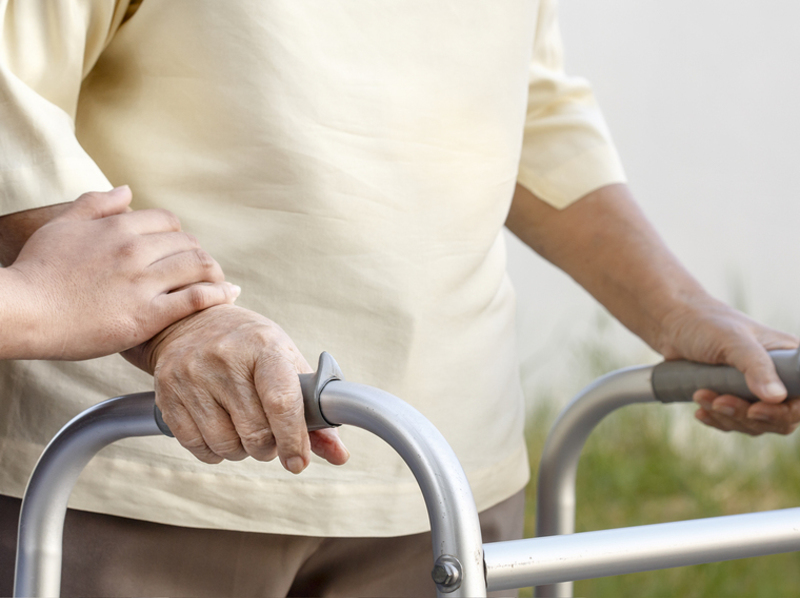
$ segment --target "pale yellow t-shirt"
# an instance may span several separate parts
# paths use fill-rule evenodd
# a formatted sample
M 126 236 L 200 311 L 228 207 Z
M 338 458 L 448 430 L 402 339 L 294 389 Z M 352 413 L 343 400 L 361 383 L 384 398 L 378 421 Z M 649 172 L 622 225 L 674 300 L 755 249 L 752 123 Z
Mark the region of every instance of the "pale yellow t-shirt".
M 517 180 L 559 208 L 624 175 L 587 83 L 564 75 L 553 0 L 407 0 L 395 3 L 234 0 L 145 0 L 132 16 L 127 3 L 108 0 L 1 0 L 2 40 L 0 63 L 0 212 L 7 213 L 70 200 L 84 192 L 129 183 L 138 208 L 157 206 L 173 211 L 243 290 L 238 304 L 266 315 L 284 327 L 311 364 L 322 349 L 333 353 L 349 380 L 381 387 L 415 405 L 441 430 L 463 462 L 480 510 L 494 505 L 524 487 L 529 475 L 523 436 L 523 408 L 514 335 L 514 295 L 506 272 L 502 228 Z M 198 462 L 173 440 L 161 437 L 124 441 L 104 450 L 82 474 L 70 503 L 75 508 L 186 526 L 329 536 L 386 536 L 419 532 L 429 527 L 420 492 L 404 464 L 384 443 L 361 430 L 342 428 L 341 434 L 353 457 L 340 469 L 315 460 L 300 477 L 254 460 L 210 466 Z M 7 362 L 0 365 L 0 492 L 19 497 L 42 446 L 71 416 L 106 397 L 153 388 L 151 378 L 115 356 L 83 363 Z

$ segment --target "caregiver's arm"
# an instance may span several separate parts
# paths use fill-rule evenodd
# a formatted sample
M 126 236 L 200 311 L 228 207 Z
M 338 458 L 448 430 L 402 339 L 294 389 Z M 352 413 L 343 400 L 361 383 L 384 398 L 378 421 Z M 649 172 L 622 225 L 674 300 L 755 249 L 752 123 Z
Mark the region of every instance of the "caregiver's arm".
M 786 390 L 777 375 L 766 350 L 795 348 L 799 345 L 796 337 L 764 326 L 710 296 L 671 253 L 638 207 L 626 185 L 615 184 L 600 188 L 561 210 L 555 209 L 518 184 L 506 224 L 511 231 L 538 253 L 569 274 L 626 326 L 667 359 L 683 358 L 708 363 L 732 365 L 744 373 L 748 386 L 762 401 L 752 405 L 731 395 L 718 396 L 709 391 L 698 391 L 694 398 L 702 406 L 696 416 L 708 424 L 724 430 L 736 430 L 752 434 L 766 432 L 790 433 L 800 421 L 800 403 L 795 399 L 786 400 Z
M 17 213 L 0 218 L 0 252 L 10 264 L 0 272 L 0 359 L 85 359 L 118 352 L 139 344 L 178 320 L 207 307 L 233 301 L 238 289 L 225 282 L 220 266 L 200 248 L 195 238 L 180 231 L 180 224 L 175 216 L 163 210 L 146 210 L 125 213 L 131 200 L 130 189 L 121 187 L 110 192 L 86 194 L 74 202 Z

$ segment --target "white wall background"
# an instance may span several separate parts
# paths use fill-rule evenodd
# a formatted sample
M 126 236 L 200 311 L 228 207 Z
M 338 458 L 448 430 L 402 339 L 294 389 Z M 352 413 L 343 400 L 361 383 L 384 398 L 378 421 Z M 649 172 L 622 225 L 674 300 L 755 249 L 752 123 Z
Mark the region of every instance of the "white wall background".
M 561 0 L 561 23 L 569 73 L 588 77 L 605 112 L 636 196 L 671 248 L 713 294 L 742 306 L 752 315 L 772 325 L 800 333 L 800 251 L 797 246 L 800 217 L 800 180 L 797 175 L 800 150 L 800 3 L 787 0 L 762 0 L 758 3 L 733 0 Z M 585 382 L 587 375 L 580 372 L 586 343 L 609 347 L 609 354 L 630 362 L 656 358 L 619 326 L 597 334 L 598 310 L 595 303 L 564 275 L 544 263 L 509 235 L 510 270 L 518 290 L 518 315 L 523 375 L 529 399 L 553 393 L 560 403 Z

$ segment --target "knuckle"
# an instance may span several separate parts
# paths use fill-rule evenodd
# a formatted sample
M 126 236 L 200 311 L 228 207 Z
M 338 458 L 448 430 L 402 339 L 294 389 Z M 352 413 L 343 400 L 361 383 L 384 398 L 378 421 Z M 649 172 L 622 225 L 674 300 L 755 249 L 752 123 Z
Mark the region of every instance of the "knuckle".
M 131 258 L 135 256 L 139 253 L 140 249 L 140 244 L 138 238 L 134 237 L 121 243 L 118 248 L 118 253 L 121 257 L 126 258 Z
M 160 208 L 152 208 L 158 215 L 163 221 L 165 226 L 168 230 L 179 231 L 181 228 L 181 224 L 179 218 L 173 213 L 167 210 Z
M 194 249 L 194 257 L 200 269 L 205 273 L 210 273 L 215 271 L 218 267 L 216 260 L 207 252 L 201 248 Z
M 247 456 L 238 437 L 231 437 L 229 438 L 219 439 L 210 444 L 211 450 L 217 455 L 229 460 L 242 460 Z
M 240 437 L 243 444 L 247 447 L 257 447 L 268 448 L 274 445 L 274 438 L 270 429 L 266 428 L 259 428 L 245 431 L 240 433 Z
M 209 452 L 209 448 L 204 440 L 201 436 L 196 436 L 177 436 L 178 440 L 185 448 L 193 453 Z
M 221 463 L 223 460 L 223 458 L 217 455 L 212 452 L 207 450 L 200 453 L 194 451 L 193 453 L 197 459 L 207 464 L 214 465 Z
M 94 206 L 98 202 L 102 201 L 105 194 L 100 192 L 95 191 L 91 191 L 82 194 L 75 200 L 74 204 L 80 204 L 90 206 Z
M 273 442 L 272 445 L 268 447 L 262 449 L 258 449 L 254 448 L 249 450 L 250 455 L 255 459 L 262 462 L 269 462 L 274 460 L 278 456 L 278 452 L 277 447 Z
M 282 389 L 282 391 L 274 394 L 269 400 L 269 407 L 267 410 L 269 414 L 281 419 L 290 419 L 302 415 L 303 411 L 303 405 L 301 400 L 287 389 Z
M 198 285 L 196 285 L 188 289 L 188 300 L 191 308 L 198 312 L 207 306 L 207 293 L 205 287 Z
M 193 436 L 185 438 L 176 435 L 177 438 L 182 446 L 196 457 L 199 461 L 209 464 L 219 464 L 223 459 L 212 451 L 201 437 Z
M 190 233 L 184 232 L 179 233 L 182 234 L 191 246 L 195 247 L 199 247 L 200 245 L 199 241 L 196 236 Z

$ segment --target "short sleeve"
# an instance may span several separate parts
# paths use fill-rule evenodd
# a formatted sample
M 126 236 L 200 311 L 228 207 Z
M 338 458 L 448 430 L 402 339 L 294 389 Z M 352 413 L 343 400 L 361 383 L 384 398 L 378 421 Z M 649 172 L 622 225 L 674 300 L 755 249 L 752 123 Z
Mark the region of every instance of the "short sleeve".
M 82 80 L 92 67 L 124 17 L 128 2 L 115 0 L 9 0 L 0 4 L 0 101 L 0 215 L 72 200 L 85 191 L 110 189 L 110 183 L 75 138 L 75 114 Z
M 563 208 L 592 191 L 606 185 L 625 181 L 625 174 L 604 119 L 588 83 L 584 79 L 566 76 L 563 67 L 563 54 L 557 16 L 557 0 L 541 0 L 536 35 L 530 68 L 528 105 L 518 177 L 518 182 L 543 200 L 558 208 Z

